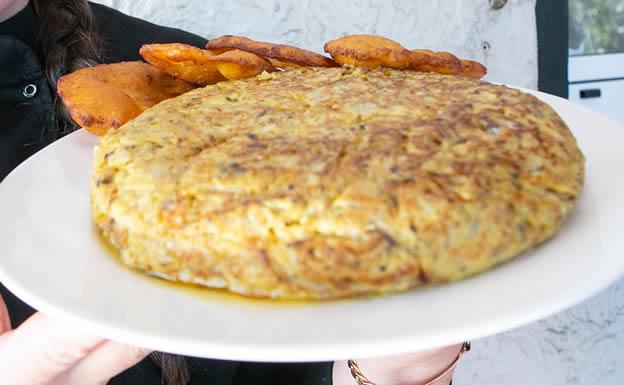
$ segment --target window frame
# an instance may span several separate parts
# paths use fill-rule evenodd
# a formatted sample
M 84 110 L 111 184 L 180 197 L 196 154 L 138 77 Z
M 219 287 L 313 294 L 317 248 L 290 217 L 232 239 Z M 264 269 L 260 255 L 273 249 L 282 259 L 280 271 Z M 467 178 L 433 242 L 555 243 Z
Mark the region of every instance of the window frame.
M 568 63 L 569 81 L 572 84 L 600 80 L 617 80 L 624 79 L 624 53 L 606 53 L 606 54 L 571 56 Z
M 568 64 L 569 60 L 568 43 L 568 0 L 537 0 L 536 5 L 536 13 L 538 44 L 538 90 L 566 98 L 568 97 Z

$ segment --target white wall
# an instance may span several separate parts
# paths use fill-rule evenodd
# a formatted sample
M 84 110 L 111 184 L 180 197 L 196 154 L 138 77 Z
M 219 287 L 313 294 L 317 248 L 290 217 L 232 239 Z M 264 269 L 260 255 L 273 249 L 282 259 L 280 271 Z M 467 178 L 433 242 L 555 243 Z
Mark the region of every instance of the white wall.
M 179 27 L 210 38 L 223 34 L 241 34 L 254 38 L 294 44 L 320 51 L 325 41 L 346 33 L 378 33 L 395 39 L 407 46 L 448 50 L 462 56 L 484 62 L 489 68 L 488 80 L 536 88 L 537 80 L 537 57 L 534 0 L 510 0 L 501 11 L 490 10 L 488 0 L 280 0 L 142 0 L 100 0 L 96 2 L 113 6 L 127 13 L 161 24 Z M 624 280 L 617 285 L 580 305 L 549 318 L 506 333 L 475 341 L 473 352 L 467 355 L 457 372 L 455 385 L 624 385 Z M 482 50 L 483 42 L 488 42 L 490 49 Z M 588 275 L 592 265 L 588 261 Z

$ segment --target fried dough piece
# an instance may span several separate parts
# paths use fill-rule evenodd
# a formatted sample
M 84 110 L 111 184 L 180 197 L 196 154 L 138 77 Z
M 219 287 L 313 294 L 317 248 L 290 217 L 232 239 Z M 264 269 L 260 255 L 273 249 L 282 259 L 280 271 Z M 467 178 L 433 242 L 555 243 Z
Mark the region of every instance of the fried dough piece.
M 273 72 L 276 70 L 269 60 L 259 55 L 241 50 L 236 49 L 234 50 L 228 51 L 212 57 L 212 61 L 216 66 L 220 73 L 228 80 L 237 80 L 252 77 L 260 74 L 264 72 Z
M 111 128 L 117 128 L 137 116 L 146 109 L 164 100 L 183 94 L 195 88 L 195 86 L 183 80 L 177 79 L 144 62 L 123 62 L 119 63 L 99 65 L 80 69 L 60 78 L 57 85 L 58 93 L 76 123 L 95 135 L 103 135 Z
M 172 43 L 170 44 L 148 44 L 141 47 L 139 53 L 147 62 L 153 65 L 162 71 L 179 78 L 200 85 L 204 85 L 213 84 L 226 79 L 219 71 L 216 65 L 207 65 L 209 59 L 217 55 L 193 46 L 179 43 Z
M 226 49 L 237 49 L 253 53 L 270 59 L 275 66 L 283 68 L 312 67 L 334 67 L 339 66 L 333 60 L 317 53 L 288 45 L 256 41 L 243 37 L 229 35 L 225 35 L 209 41 L 206 46 L 207 49 L 215 49 L 219 50 Z
M 464 76 L 476 79 L 480 79 L 487 74 L 487 68 L 480 63 L 475 61 L 467 60 L 461 60 L 461 64 L 462 68 L 460 74 Z
M 477 62 L 465 60 L 461 60 L 451 53 L 447 52 L 436 52 L 426 49 L 408 50 L 396 41 L 381 36 L 360 34 L 362 35 L 350 35 L 339 38 L 326 43 L 324 48 L 334 59 L 338 64 L 372 68 L 385 67 L 407 70 L 413 70 L 425 72 L 433 72 L 452 75 L 462 75 L 474 78 L 482 78 L 487 72 L 486 68 Z
M 324 51 L 330 54 L 335 61 L 341 65 L 351 65 L 359 67 L 367 67 L 371 68 L 386 67 L 401 69 L 408 69 L 410 65 L 410 60 L 411 52 L 395 41 L 381 36 L 361 34 L 349 35 L 327 42 L 324 47 Z
M 400 69 L 410 69 L 420 71 L 428 71 L 446 74 L 458 74 L 461 70 L 460 60 L 448 52 L 435 52 L 428 50 L 414 50 L 410 51 L 397 42 L 381 36 L 361 34 L 363 35 L 349 35 L 328 42 L 324 48 L 339 64 L 347 64 L 372 68 L 385 67 Z
M 226 80 L 235 80 L 258 75 L 264 71 L 271 72 L 275 70 L 272 64 L 266 59 L 255 54 L 239 50 L 221 51 L 211 51 L 180 43 L 170 43 L 168 44 L 149 44 L 141 47 L 140 53 L 145 60 L 165 72 L 190 82 L 203 86 Z
M 410 69 L 414 69 L 418 71 L 427 72 L 434 72 L 443 74 L 456 75 L 460 73 L 462 68 L 460 59 L 459 59 L 454 55 L 448 52 L 436 52 L 424 49 L 410 51 L 414 54 L 427 56 L 428 64 L 411 66 Z

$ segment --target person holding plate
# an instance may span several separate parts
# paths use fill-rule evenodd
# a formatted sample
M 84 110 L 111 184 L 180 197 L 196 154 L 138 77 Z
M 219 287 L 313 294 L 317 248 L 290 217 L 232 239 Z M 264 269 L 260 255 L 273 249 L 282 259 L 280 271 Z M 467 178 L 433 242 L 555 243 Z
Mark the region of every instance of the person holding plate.
M 64 323 L 39 313 L 21 301 L 0 284 L 0 384 L 22 385 L 159 384 L 177 385 L 192 384 L 220 385 L 231 384 L 369 384 L 373 382 L 382 385 L 449 384 L 457 360 L 469 347 L 465 344 L 399 356 L 346 362 L 294 364 L 272 364 L 233 362 L 185 357 L 149 351 L 85 334 Z M 140 60 L 139 49 L 145 43 L 180 42 L 201 47 L 207 42 L 202 38 L 176 29 L 160 27 L 126 15 L 107 7 L 82 0 L 0 0 L 0 115 L 2 119 L 0 130 L 0 181 L 19 164 L 41 149 L 76 129 L 57 96 L 56 83 L 61 76 L 80 68 L 101 63 Z

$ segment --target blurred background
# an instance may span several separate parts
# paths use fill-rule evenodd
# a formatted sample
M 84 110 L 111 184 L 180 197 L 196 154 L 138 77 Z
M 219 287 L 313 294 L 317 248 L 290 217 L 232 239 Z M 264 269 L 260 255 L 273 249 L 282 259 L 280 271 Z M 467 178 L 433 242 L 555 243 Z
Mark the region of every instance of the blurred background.
M 435 1 L 413 0 L 202 0 L 98 0 L 127 13 L 160 24 L 181 28 L 209 38 L 224 34 L 239 34 L 263 40 L 293 44 L 321 52 L 325 41 L 347 33 L 374 33 L 393 38 L 408 47 L 451 51 L 460 56 L 484 62 L 490 71 L 486 80 L 541 90 L 565 97 L 624 122 L 624 0 L 455 0 Z M 624 280 L 591 299 L 564 312 L 515 330 L 475 341 L 473 351 L 465 357 L 456 374 L 454 385 L 624 385 Z
M 569 0 L 569 95 L 571 100 L 578 102 L 624 123 L 624 110 L 623 106 L 624 94 L 624 0 Z
M 569 43 L 570 55 L 594 55 L 618 53 L 624 52 L 624 3 L 620 0 L 571 0 L 569 6 Z

